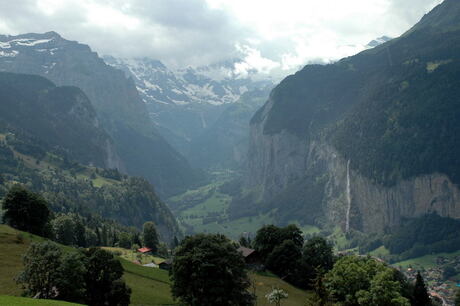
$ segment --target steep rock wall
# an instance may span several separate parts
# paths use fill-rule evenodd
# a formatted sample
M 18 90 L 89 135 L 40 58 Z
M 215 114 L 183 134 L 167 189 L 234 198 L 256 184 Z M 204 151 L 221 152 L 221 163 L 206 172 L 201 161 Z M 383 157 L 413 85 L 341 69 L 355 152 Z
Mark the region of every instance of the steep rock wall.
M 387 187 L 376 184 L 353 169 L 353 160 L 350 160 L 350 193 L 351 199 L 350 228 L 361 230 L 365 232 L 379 232 L 388 227 L 398 225 L 404 217 L 415 217 L 434 211 L 443 216 L 455 218 L 460 218 L 460 189 L 444 174 L 436 173 L 425 175 L 402 181 L 391 187 Z M 323 142 L 312 142 L 307 164 L 311 165 L 320 163 L 324 166 L 324 170 L 328 177 L 328 181 L 325 188 L 325 198 L 323 204 L 325 214 L 330 222 L 341 225 L 345 230 L 347 221 L 346 212 L 348 207 L 347 194 L 347 161 L 331 146 Z

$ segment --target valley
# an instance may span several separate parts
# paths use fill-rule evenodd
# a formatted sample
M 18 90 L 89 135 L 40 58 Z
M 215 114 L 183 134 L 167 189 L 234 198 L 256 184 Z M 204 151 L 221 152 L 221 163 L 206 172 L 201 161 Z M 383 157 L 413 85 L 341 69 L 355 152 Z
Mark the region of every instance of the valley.
M 194 5 L 221 14 L 211 18 L 217 26 L 205 27 L 206 18 L 165 18 L 153 32 L 161 37 L 172 24 L 178 25 L 167 37 L 182 37 L 171 46 L 155 37 L 148 43 L 132 31 L 136 44 L 120 43 L 115 50 L 110 39 L 73 41 L 69 30 L 8 35 L 0 33 L 0 305 L 54 305 L 52 300 L 98 305 L 200 305 L 423 306 L 460 306 L 460 21 L 460 3 L 456 0 L 427 0 L 422 13 L 404 7 L 404 14 L 394 14 L 405 21 L 360 35 L 351 34 L 331 49 L 333 38 L 326 36 L 288 51 L 282 49 L 310 32 L 304 30 L 282 41 L 283 48 L 253 37 L 238 41 L 220 42 L 220 34 L 209 39 L 217 44 L 190 55 L 192 44 L 172 50 L 191 37 L 201 42 L 200 34 L 234 24 L 223 18 L 229 7 L 198 0 Z M 136 30 L 142 11 L 153 13 L 174 4 L 134 3 L 115 9 L 108 0 L 109 11 Z M 345 32 L 358 26 L 346 23 Z

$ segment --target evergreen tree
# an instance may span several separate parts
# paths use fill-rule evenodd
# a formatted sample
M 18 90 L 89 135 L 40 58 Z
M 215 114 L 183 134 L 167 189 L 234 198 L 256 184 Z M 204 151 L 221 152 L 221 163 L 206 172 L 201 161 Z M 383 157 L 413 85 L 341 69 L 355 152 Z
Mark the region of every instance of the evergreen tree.
M 413 297 L 414 297 L 414 301 L 413 305 L 416 306 L 424 306 L 431 305 L 431 301 L 426 288 L 423 278 L 420 273 L 421 272 L 418 272 L 416 278 Z
M 153 252 L 157 252 L 159 242 L 157 232 L 155 226 L 153 222 L 145 222 L 143 226 L 143 234 L 144 246 L 152 249 Z
M 456 293 L 454 302 L 455 306 L 460 306 L 460 288 L 459 290 L 458 288 Z

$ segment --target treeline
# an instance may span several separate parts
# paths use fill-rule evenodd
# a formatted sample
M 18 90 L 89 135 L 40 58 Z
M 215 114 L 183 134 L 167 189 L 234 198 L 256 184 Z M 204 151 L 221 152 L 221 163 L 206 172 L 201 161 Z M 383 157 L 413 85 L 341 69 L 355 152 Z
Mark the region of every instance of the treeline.
M 417 218 L 404 219 L 401 225 L 391 228 L 386 229 L 385 233 L 378 234 L 374 233 L 367 234 L 357 231 L 352 230 L 345 234 L 348 241 L 346 248 L 358 248 L 360 254 L 366 254 L 382 246 L 383 246 L 389 251 L 390 255 L 381 255 L 382 258 L 390 262 L 397 262 L 430 254 L 446 252 L 452 252 L 460 250 L 460 221 L 455 219 L 440 216 L 434 212 L 423 215 Z
M 43 299 L 54 299 L 91 305 L 103 305 L 126 306 L 130 304 L 131 289 L 127 286 L 122 278 L 124 271 L 119 261 L 110 253 L 99 248 L 82 249 L 64 252 L 57 244 L 46 241 L 41 243 L 33 243 L 23 257 L 24 269 L 17 277 L 17 282 L 21 284 L 25 290 L 25 295 Z
M 137 249 L 143 246 L 150 247 L 154 253 L 168 254 L 168 246 L 159 241 L 157 230 L 153 222 L 148 222 L 144 223 L 142 232 L 138 229 L 134 227 L 126 227 L 112 220 L 104 219 L 98 216 L 92 215 L 83 216 L 76 213 L 59 214 L 54 214 L 49 210 L 47 201 L 40 195 L 32 192 L 19 185 L 14 185 L 1 203 L 4 210 L 3 221 L 14 228 L 47 238 L 55 241 L 61 244 L 83 248 L 100 246 L 119 247 L 130 249 L 132 248 Z
M 422 256 L 428 254 L 444 252 L 451 252 L 460 250 L 460 221 L 453 219 L 439 216 L 435 213 L 431 213 L 418 218 L 410 219 L 405 222 L 399 227 L 393 230 L 391 234 L 384 237 L 383 242 L 384 246 L 389 250 L 391 254 L 395 254 L 399 255 L 397 259 L 402 260 Z

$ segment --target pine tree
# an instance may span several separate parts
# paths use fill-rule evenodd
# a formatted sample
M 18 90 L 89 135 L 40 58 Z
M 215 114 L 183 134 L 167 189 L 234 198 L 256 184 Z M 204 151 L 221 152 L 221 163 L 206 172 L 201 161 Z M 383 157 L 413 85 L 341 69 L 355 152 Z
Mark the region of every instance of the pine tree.
M 417 272 L 416 280 L 414 290 L 414 301 L 413 305 L 416 306 L 426 306 L 431 305 L 431 301 L 426 288 L 423 278 L 420 273 L 421 272 Z

